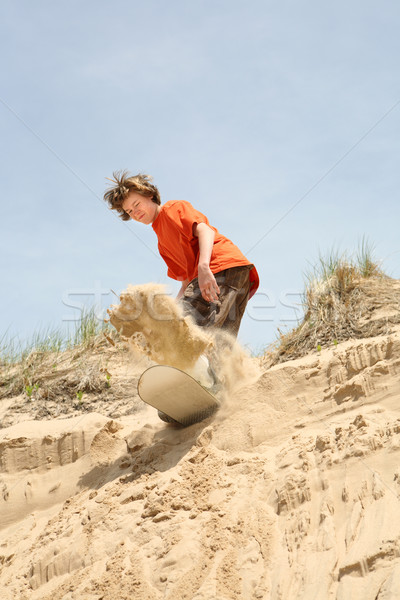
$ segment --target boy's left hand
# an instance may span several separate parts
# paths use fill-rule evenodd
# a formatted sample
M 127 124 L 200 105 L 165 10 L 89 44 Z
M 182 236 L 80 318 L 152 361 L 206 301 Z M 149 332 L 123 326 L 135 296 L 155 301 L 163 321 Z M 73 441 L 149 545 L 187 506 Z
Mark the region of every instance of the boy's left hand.
M 199 265 L 198 272 L 198 277 L 199 287 L 203 298 L 208 302 L 217 302 L 220 291 L 219 287 L 213 274 L 209 267 L 210 266 L 203 266 Z

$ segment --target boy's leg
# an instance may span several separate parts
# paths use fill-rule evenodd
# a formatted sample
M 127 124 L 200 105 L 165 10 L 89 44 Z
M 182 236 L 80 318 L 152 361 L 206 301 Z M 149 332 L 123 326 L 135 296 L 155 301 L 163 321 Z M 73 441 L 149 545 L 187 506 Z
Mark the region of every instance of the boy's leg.
M 227 290 L 226 295 L 226 299 L 222 299 L 219 317 L 220 328 L 224 331 L 226 331 L 236 338 L 237 337 L 241 321 L 245 311 L 249 299 L 250 285 L 249 274 L 251 266 L 239 267 L 226 270 L 221 282 L 218 281 L 218 273 L 216 278 L 218 284 L 223 291 Z
M 216 330 L 216 341 L 218 349 L 214 348 L 207 355 L 210 366 L 210 372 L 214 380 L 214 388 L 210 391 L 214 393 L 224 386 L 218 376 L 221 352 L 224 356 L 226 352 L 230 352 L 233 342 L 232 338 L 236 338 L 239 328 L 249 297 L 250 286 L 249 273 L 252 265 L 241 267 L 233 267 L 214 275 L 220 289 L 219 300 L 216 304 L 205 301 L 201 294 L 197 278 L 191 281 L 187 287 L 181 300 L 184 314 L 192 316 L 197 325 L 204 327 L 210 327 Z M 224 331 L 230 334 L 227 336 L 221 335 Z M 218 330 L 222 332 L 218 336 Z
M 216 281 L 220 289 L 219 302 L 211 303 L 203 299 L 200 290 L 197 277 L 191 281 L 187 287 L 181 300 L 185 314 L 190 314 L 198 325 L 204 327 L 210 327 L 223 329 L 236 337 L 248 301 L 250 288 L 249 272 L 253 265 L 249 265 L 241 267 L 234 267 L 215 274 Z

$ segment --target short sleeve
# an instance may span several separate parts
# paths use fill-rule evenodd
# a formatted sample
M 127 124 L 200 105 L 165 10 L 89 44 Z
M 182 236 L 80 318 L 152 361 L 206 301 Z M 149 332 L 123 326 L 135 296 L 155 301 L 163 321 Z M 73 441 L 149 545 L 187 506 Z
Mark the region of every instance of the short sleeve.
M 199 211 L 197 211 L 188 201 L 176 201 L 168 209 L 167 215 L 179 228 L 180 232 L 188 241 L 192 241 L 194 238 L 193 229 L 196 224 L 203 223 L 209 224 L 206 216 Z

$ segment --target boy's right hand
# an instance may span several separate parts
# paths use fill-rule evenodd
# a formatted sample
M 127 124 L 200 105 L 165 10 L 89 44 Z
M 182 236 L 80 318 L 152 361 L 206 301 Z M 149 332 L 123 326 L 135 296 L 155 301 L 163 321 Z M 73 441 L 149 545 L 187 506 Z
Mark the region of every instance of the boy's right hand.
M 218 302 L 218 295 L 220 294 L 220 290 L 215 278 L 209 266 L 205 265 L 203 266 L 199 265 L 198 270 L 198 277 L 199 287 L 203 298 L 208 302 Z

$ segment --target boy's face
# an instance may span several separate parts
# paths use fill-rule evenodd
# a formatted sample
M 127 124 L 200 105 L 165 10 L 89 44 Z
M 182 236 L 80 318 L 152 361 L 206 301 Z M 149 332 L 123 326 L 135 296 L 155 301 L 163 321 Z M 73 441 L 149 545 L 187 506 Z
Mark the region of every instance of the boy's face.
M 153 223 L 159 212 L 160 206 L 154 202 L 153 202 L 151 198 L 143 196 L 135 191 L 131 191 L 127 196 L 122 203 L 123 210 L 134 220 L 147 225 Z

